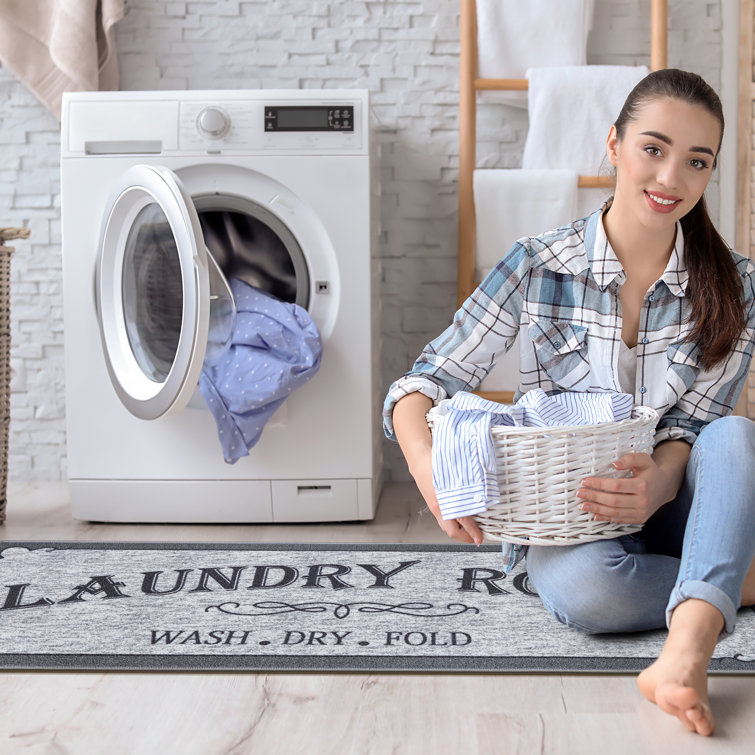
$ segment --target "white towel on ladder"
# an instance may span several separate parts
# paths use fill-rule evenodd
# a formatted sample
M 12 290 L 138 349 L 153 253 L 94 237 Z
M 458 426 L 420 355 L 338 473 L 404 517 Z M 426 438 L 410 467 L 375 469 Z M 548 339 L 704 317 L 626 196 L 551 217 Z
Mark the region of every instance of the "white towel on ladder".
M 516 240 L 526 236 L 535 236 L 577 219 L 576 210 L 577 172 L 569 170 L 476 169 L 474 173 L 474 198 L 476 222 L 476 271 L 480 278 L 484 277 L 510 249 Z
M 482 78 L 525 78 L 526 69 L 533 66 L 576 66 L 585 64 L 587 39 L 592 25 L 594 0 L 491 0 L 477 0 L 478 76 Z M 492 91 L 480 93 L 484 99 L 527 108 L 527 92 Z
M 529 127 L 522 160 L 522 167 L 526 169 L 556 168 L 574 170 L 581 174 L 596 175 L 605 156 L 607 136 L 629 92 L 649 72 L 646 66 L 592 66 L 530 68 L 526 74 L 529 81 Z

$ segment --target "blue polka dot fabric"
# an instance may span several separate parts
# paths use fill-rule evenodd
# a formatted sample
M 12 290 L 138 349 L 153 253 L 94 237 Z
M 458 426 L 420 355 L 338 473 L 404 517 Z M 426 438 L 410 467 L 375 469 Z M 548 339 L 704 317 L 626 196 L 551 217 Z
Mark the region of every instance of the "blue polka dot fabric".
M 267 421 L 293 391 L 311 379 L 320 367 L 322 346 L 318 329 L 305 309 L 295 304 L 283 302 L 237 279 L 229 280 L 235 299 L 237 310 L 235 327 L 227 353 L 213 365 L 205 364 L 199 380 L 200 391 L 214 417 L 225 461 L 231 464 L 244 457 L 259 440 Z

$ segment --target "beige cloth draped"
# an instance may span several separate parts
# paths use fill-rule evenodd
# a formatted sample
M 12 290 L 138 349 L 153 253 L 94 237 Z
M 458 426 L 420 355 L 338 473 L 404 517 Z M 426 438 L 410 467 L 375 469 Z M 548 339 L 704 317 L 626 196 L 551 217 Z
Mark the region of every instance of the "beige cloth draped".
M 0 5 L 0 59 L 60 120 L 62 93 L 66 91 L 88 91 L 118 89 L 118 70 L 114 44 L 114 24 L 124 16 L 124 0 L 1 0 Z

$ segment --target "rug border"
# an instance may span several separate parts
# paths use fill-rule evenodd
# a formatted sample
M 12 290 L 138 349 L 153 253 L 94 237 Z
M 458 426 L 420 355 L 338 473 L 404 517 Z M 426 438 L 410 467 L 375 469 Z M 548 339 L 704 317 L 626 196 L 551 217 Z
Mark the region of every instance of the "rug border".
M 589 673 L 607 675 L 633 674 L 645 670 L 656 658 L 554 657 L 524 658 L 520 656 L 490 658 L 486 656 L 459 658 L 413 657 L 410 662 L 400 658 L 372 658 L 368 656 L 314 657 L 298 657 L 295 665 L 291 663 L 291 657 L 257 656 L 222 656 L 198 655 L 187 657 L 175 657 L 144 655 L 90 654 L 0 654 L 0 669 L 7 671 L 88 671 L 222 672 L 355 673 L 435 673 L 550 674 Z M 752 664 L 725 658 L 712 661 L 708 672 L 715 675 L 753 675 Z
M 501 550 L 501 546 L 485 544 L 478 546 L 460 544 L 430 543 L 339 542 L 335 543 L 324 542 L 302 543 L 280 542 L 252 543 L 239 541 L 227 542 L 214 541 L 210 542 L 196 541 L 192 542 L 163 540 L 157 541 L 101 541 L 79 540 L 70 541 L 58 540 L 0 540 L 0 551 L 9 547 L 51 546 L 72 549 L 142 550 L 159 549 L 192 550 L 247 550 L 256 551 L 272 549 L 277 550 L 293 550 L 309 551 L 330 550 L 341 551 L 378 549 L 388 551 L 414 550 L 427 551 L 472 552 L 495 552 Z

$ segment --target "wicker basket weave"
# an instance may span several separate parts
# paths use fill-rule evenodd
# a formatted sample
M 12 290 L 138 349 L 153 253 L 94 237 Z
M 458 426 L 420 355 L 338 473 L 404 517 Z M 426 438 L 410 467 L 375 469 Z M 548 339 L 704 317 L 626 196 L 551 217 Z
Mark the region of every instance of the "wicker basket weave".
M 612 477 L 627 477 L 629 472 L 615 470 L 610 464 L 626 453 L 650 453 L 659 416 L 652 408 L 639 406 L 634 409 L 631 418 L 623 421 L 581 426 L 536 428 L 494 425 L 491 430 L 494 444 L 501 501 L 474 518 L 487 539 L 527 545 L 568 545 L 613 537 L 638 531 L 642 526 L 595 521 L 592 514 L 581 510 L 582 501 L 575 495 L 584 479 L 591 476 Z M 431 430 L 443 419 L 442 409 L 434 407 L 426 416 Z
M 0 525 L 5 521 L 7 494 L 8 462 L 8 438 L 10 419 L 10 280 L 11 257 L 14 249 L 3 244 L 6 240 L 29 237 L 29 229 L 0 228 Z

